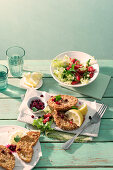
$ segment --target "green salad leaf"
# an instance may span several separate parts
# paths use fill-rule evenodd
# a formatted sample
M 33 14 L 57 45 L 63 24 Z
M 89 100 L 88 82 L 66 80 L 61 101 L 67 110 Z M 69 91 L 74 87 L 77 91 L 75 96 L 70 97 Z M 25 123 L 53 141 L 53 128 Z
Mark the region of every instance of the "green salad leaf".
M 90 60 L 91 60 L 90 58 L 87 62 L 87 65 L 90 66 Z
M 63 72 L 63 75 L 68 76 L 69 75 L 73 75 L 73 74 L 70 70 L 66 70 L 66 68 Z M 75 69 L 75 71 L 76 71 L 76 70 Z
M 53 122 L 53 120 L 49 121 L 44 124 L 43 121 L 43 117 L 39 118 L 34 120 L 32 125 L 37 127 L 37 130 L 38 128 L 41 132 L 45 133 L 45 132 L 53 130 L 53 128 L 51 128 L 51 126 Z
M 71 69 L 70 67 L 69 71 L 74 71 L 75 73 L 75 68 L 74 70 L 75 64 L 72 64 Z
M 14 137 L 15 142 L 19 142 L 21 138 L 17 135 L 18 136 Z
M 89 73 L 87 70 L 85 73 L 84 71 L 83 78 L 86 79 L 90 79 L 89 75 L 88 77 Z

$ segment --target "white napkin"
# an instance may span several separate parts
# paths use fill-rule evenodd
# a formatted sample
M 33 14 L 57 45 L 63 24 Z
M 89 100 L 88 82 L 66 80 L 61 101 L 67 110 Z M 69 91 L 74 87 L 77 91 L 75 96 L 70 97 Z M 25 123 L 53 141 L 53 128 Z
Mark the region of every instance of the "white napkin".
M 38 97 L 43 94 L 43 96 L 45 100 L 46 103 L 47 101 L 51 96 L 56 95 L 54 94 L 50 94 L 44 91 L 40 91 L 33 89 L 28 89 L 23 100 L 19 109 L 19 113 L 20 112 L 17 120 L 20 121 L 27 123 L 32 124 L 34 119 L 31 116 L 33 115 L 32 111 L 30 111 L 27 107 L 27 103 L 30 98 L 38 96 L 36 97 Z M 97 101 L 89 102 L 91 101 L 81 100 L 79 99 L 80 102 L 84 102 L 86 103 L 88 107 L 88 111 L 86 115 L 85 120 L 84 122 L 80 128 L 79 128 L 76 130 L 70 131 L 66 131 L 64 132 L 72 133 L 76 134 L 80 129 L 81 128 L 83 128 L 81 127 L 88 122 L 88 120 L 89 116 L 93 116 L 98 109 L 100 108 L 101 104 L 97 103 L 95 102 Z M 85 129 L 81 134 L 84 135 L 95 137 L 97 137 L 99 132 L 100 122 L 96 123 L 98 124 L 93 124 Z M 58 127 L 53 123 L 52 127 L 56 130 L 60 131 L 64 131 L 65 130 L 63 130 Z

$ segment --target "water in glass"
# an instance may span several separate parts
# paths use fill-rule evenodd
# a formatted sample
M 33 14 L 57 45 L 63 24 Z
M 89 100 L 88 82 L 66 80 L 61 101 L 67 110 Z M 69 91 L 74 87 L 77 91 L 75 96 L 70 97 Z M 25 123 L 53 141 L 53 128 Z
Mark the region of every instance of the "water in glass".
M 0 65 L 0 91 L 5 90 L 7 88 L 8 78 L 8 70 L 6 66 Z
M 18 77 L 22 75 L 23 70 L 23 66 L 24 60 L 23 62 L 23 57 L 19 56 L 12 56 L 8 58 L 8 62 L 10 71 L 12 75 Z

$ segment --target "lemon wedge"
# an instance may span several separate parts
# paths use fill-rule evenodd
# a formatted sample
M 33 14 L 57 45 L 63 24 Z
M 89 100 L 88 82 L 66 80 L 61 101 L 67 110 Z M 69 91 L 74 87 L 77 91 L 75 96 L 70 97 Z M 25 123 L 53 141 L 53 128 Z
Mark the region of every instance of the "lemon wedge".
M 82 125 L 83 121 L 83 115 L 82 114 L 79 110 L 73 109 L 69 110 L 65 113 L 68 117 L 70 121 L 72 119 L 75 124 L 80 127 Z
M 86 115 L 88 110 L 87 105 L 88 104 L 84 103 L 80 106 L 78 106 L 79 111 L 83 114 L 81 115 Z

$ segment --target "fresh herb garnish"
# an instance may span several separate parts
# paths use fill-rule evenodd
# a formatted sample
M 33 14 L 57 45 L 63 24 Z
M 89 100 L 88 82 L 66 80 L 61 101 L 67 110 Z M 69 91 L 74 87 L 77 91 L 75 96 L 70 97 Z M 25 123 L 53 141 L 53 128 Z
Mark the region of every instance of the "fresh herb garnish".
M 69 76 L 67 75 L 73 75 L 73 73 L 69 70 L 65 70 L 63 71 L 63 75 Z M 76 71 L 76 70 L 75 69 L 75 71 Z
M 33 112 L 36 112 L 37 110 L 37 108 L 36 107 L 32 107 Z
M 19 142 L 21 138 L 17 135 L 18 136 L 14 137 L 15 142 Z
M 72 106 L 72 110 L 73 109 L 79 110 L 78 109 L 76 106 Z
M 87 65 L 90 66 L 90 60 L 91 60 L 90 58 L 87 62 Z
M 61 96 L 62 95 L 58 95 L 57 97 L 56 95 L 56 101 L 58 101 L 62 99 Z
M 53 128 L 51 128 L 52 122 L 53 124 L 53 118 L 52 120 L 47 122 L 44 124 L 43 121 L 44 120 L 42 116 L 41 118 L 39 118 L 35 120 L 34 120 L 32 125 L 37 127 L 37 130 L 38 128 L 41 132 L 45 133 L 45 132 L 53 130 Z
M 70 67 L 69 71 L 74 71 L 75 73 L 75 68 L 74 70 L 75 64 L 72 64 L 71 69 Z
M 90 79 L 90 77 L 88 77 L 89 73 L 88 71 L 86 72 L 84 72 L 83 77 L 85 79 Z

